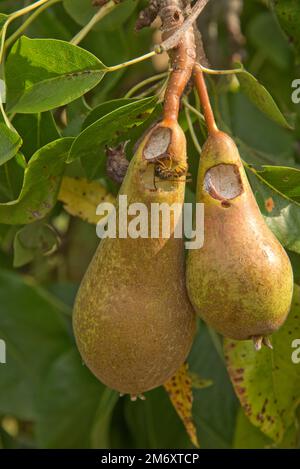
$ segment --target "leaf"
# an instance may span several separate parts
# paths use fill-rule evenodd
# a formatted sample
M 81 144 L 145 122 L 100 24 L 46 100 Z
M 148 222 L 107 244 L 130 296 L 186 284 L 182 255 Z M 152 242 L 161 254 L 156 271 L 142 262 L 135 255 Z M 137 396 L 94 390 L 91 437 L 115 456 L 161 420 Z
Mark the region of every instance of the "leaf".
M 16 198 L 20 192 L 22 185 L 24 174 L 24 169 L 19 162 L 19 158 L 16 158 L 21 154 L 18 154 L 13 158 L 0 167 L 0 202 L 7 202 Z
M 115 5 L 115 8 L 104 17 L 92 28 L 99 31 L 103 31 L 117 29 L 126 21 L 136 8 L 136 3 L 132 0 L 124 0 L 123 2 Z M 82 26 L 89 22 L 96 13 L 98 7 L 93 7 L 91 0 L 64 0 L 63 5 L 66 10 L 75 21 Z
M 66 108 L 65 114 L 66 126 L 63 130 L 63 136 L 72 136 L 76 137 L 80 133 L 82 129 L 82 125 L 86 117 L 90 111 L 89 111 L 85 102 L 85 98 L 82 97 L 68 104 Z
M 29 113 L 43 112 L 68 103 L 83 95 L 98 84 L 105 74 L 106 67 L 91 53 L 67 42 L 53 39 L 29 39 L 23 35 L 13 47 L 8 57 L 6 67 L 7 97 L 7 104 L 10 112 Z
M 0 413 L 12 415 L 24 420 L 33 420 L 37 419 L 36 401 L 39 383 L 43 382 L 49 366 L 56 356 L 63 352 L 70 341 L 64 315 L 66 311 L 65 307 L 42 289 L 35 286 L 31 283 L 25 281 L 18 275 L 0 269 L 0 338 L 6 342 L 7 364 L 1 365 L 0 380 Z
M 283 195 L 264 183 L 264 179 L 260 179 L 260 177 L 251 167 L 251 172 L 248 171 L 250 182 L 260 209 L 268 226 L 273 232 L 283 246 L 289 250 L 300 254 L 300 241 L 299 237 L 300 227 L 300 206 L 295 202 L 291 201 Z
M 116 99 L 104 102 L 94 108 L 87 116 L 82 125 L 82 131 L 88 127 L 92 124 L 111 112 L 128 104 L 130 104 L 139 101 L 134 98 L 122 98 L 120 99 Z
M 189 372 L 189 375 L 191 379 L 192 383 L 192 388 L 197 389 L 203 389 L 208 387 L 212 385 L 213 384 L 212 380 L 206 379 L 201 378 L 198 374 L 193 372 Z
M 255 77 L 245 70 L 241 73 L 237 73 L 236 76 L 240 84 L 241 91 L 245 94 L 252 103 L 272 120 L 278 124 L 288 129 L 292 128 L 278 107 L 273 98 L 267 90 Z
M 57 128 L 55 121 L 51 112 L 49 111 L 42 113 L 29 115 L 19 114 L 16 115 L 13 120 L 13 124 L 16 129 L 22 138 L 23 141 L 22 152 L 28 160 L 33 154 L 33 153 L 52 141 L 56 140 L 60 138 L 60 134 Z
M 113 416 L 113 412 L 116 405 L 119 399 L 119 396 L 117 392 L 109 388 L 105 388 L 103 392 L 98 406 L 93 425 L 91 433 L 91 448 L 96 449 L 107 448 L 111 446 L 111 421 Z
M 4 122 L 0 122 L 0 166 L 15 156 L 22 144 L 22 140 L 19 134 L 14 130 L 8 128 Z
M 107 192 L 106 188 L 100 183 L 96 181 L 91 182 L 85 179 L 73 178 L 65 176 L 62 181 L 58 197 L 58 199 L 64 203 L 64 209 L 71 215 L 80 217 L 82 219 L 90 223 L 97 224 L 102 217 L 96 214 L 97 206 L 102 202 L 107 202 L 115 205 L 115 198 Z
M 58 192 L 68 152 L 73 140 L 72 138 L 63 138 L 50 143 L 39 150 L 32 156 L 26 169 L 24 175 L 23 185 L 19 196 L 16 200 L 9 202 L 0 204 L 0 223 L 9 224 L 27 224 L 42 218 L 51 210 L 56 202 Z
M 293 425 L 295 420 L 295 413 L 300 402 L 300 367 L 291 360 L 293 351 L 292 344 L 295 339 L 299 339 L 300 328 L 299 324 L 300 312 L 300 287 L 295 286 L 292 308 L 286 322 L 279 331 L 272 336 L 273 351 L 265 347 L 261 352 L 256 352 L 251 341 L 235 341 L 227 339 L 224 346 L 228 370 L 236 393 L 246 414 L 254 426 L 259 427 L 262 432 L 277 443 L 281 442 L 287 429 Z
M 221 349 L 214 344 L 214 338 L 205 324 L 200 322 L 198 331 L 194 341 L 193 347 L 188 359 L 189 367 L 192 373 L 196 373 L 203 378 L 213 383 L 209 388 L 203 389 L 199 389 L 193 388 L 193 417 L 197 430 L 197 435 L 202 449 L 217 449 L 231 448 L 234 434 L 236 415 L 238 408 L 238 403 L 233 391 L 225 366 Z
M 242 409 L 240 409 L 237 418 L 233 445 L 234 449 L 265 449 L 269 447 L 273 444 L 272 440 L 262 433 L 259 428 L 251 424 L 251 423 L 244 413 Z
M 121 142 L 126 137 L 121 133 L 118 138 L 116 131 L 116 136 L 114 140 L 105 144 L 101 144 L 97 158 L 95 158 L 95 154 L 86 155 L 81 161 L 82 166 L 88 179 L 95 179 L 103 177 L 106 177 L 106 160 L 105 145 L 109 145 L 114 146 Z M 135 145 L 141 137 L 153 124 L 156 121 L 161 117 L 161 106 L 157 104 L 151 114 L 146 113 L 142 116 L 143 122 L 133 126 L 127 129 L 126 134 L 127 145 L 125 150 L 127 158 L 131 158 L 135 150 Z M 117 101 L 129 101 L 129 100 L 121 99 L 123 100 L 114 100 L 110 102 L 103 103 L 103 108 L 100 104 L 99 108 L 95 108 L 95 114 L 91 113 L 91 119 L 96 116 L 97 113 L 105 112 L 105 109 L 110 108 L 109 113 L 118 108 Z M 135 102 L 130 98 L 130 103 Z M 112 181 L 108 180 L 108 184 Z
M 240 92 L 231 96 L 229 114 L 228 118 L 232 119 L 232 127 L 234 136 L 239 135 L 235 139 L 243 159 L 249 163 L 260 166 L 261 164 L 272 165 L 293 166 L 295 161 L 295 150 L 294 152 L 295 137 L 293 133 L 284 128 L 280 127 L 262 113 Z M 240 118 L 243 114 L 243 119 Z M 255 132 L 254 129 L 254 122 L 255 124 Z M 229 126 L 229 120 L 227 122 Z
M 4 24 L 8 18 L 8 15 L 1 13 L 0 14 L 0 33 L 2 29 L 4 25 Z
M 299 58 L 300 54 L 300 5 L 298 0 L 273 0 L 274 8 L 276 14 L 278 18 L 280 24 L 283 29 L 287 35 L 291 43 L 293 44 L 298 55 Z
M 299 285 L 300 285 L 300 254 L 295 253 L 290 251 L 287 251 L 287 253 L 290 259 L 292 266 L 294 277 L 294 282 Z
M 264 165 L 261 171 L 255 171 L 258 175 L 279 192 L 284 195 L 290 199 L 300 203 L 300 170 L 295 168 L 278 166 L 274 166 Z
M 113 10 L 107 15 L 96 25 L 95 30 L 104 31 L 113 31 L 118 28 L 121 28 L 124 23 L 131 17 L 134 16 L 134 12 L 137 7 L 138 2 L 135 2 L 135 0 L 123 0 L 121 3 L 117 4 Z
M 39 389 L 39 395 L 37 405 L 38 409 L 37 434 L 38 446 L 43 449 L 52 448 L 58 449 L 69 448 L 82 449 L 91 447 L 92 432 L 100 411 L 103 417 L 111 412 L 118 398 L 117 392 L 108 391 L 113 394 L 113 399 L 108 408 L 104 408 L 103 404 L 108 404 L 106 388 L 97 380 L 83 364 L 78 352 L 72 345 L 65 353 L 58 357 L 46 371 L 44 379 Z M 109 420 L 103 426 L 101 431 L 106 432 L 105 425 L 109 425 Z
M 293 56 L 291 48 L 288 43 L 287 39 L 282 32 L 277 20 L 272 12 L 268 11 L 265 11 L 257 15 L 252 19 L 247 30 L 248 35 L 252 43 L 258 50 L 260 54 L 262 54 L 276 66 L 284 71 L 289 68 L 292 62 L 292 56 Z
M 177 448 L 191 448 L 192 446 L 182 422 L 178 417 L 178 415 L 172 405 L 167 393 L 161 386 L 146 394 L 146 401 L 139 400 L 133 403 L 126 397 L 122 398 L 121 402 L 124 406 L 124 412 L 127 425 L 123 433 L 131 437 L 129 444 L 127 443 L 125 447 L 157 449 L 158 448 L 164 449 Z
M 171 401 L 175 409 L 183 423 L 190 438 L 194 446 L 199 447 L 199 444 L 195 425 L 193 421 L 192 412 L 193 393 L 192 392 L 192 380 L 189 374 L 189 369 L 188 364 L 184 364 L 179 369 L 175 375 L 170 380 L 164 384 L 164 386 L 169 395 Z
M 150 97 L 126 105 L 114 110 L 83 130 L 81 134 L 75 139 L 70 152 L 69 161 L 73 161 L 77 158 L 82 158 L 86 157 L 93 158 L 97 161 L 101 145 L 105 145 L 107 143 L 117 139 L 127 140 L 127 136 L 128 130 L 142 123 L 152 111 L 158 98 Z
M 57 248 L 59 244 L 59 240 L 57 234 L 50 225 L 35 222 L 20 229 L 16 234 L 14 241 L 14 257 L 13 266 L 17 268 L 22 266 L 32 261 L 37 254 L 44 255 L 48 255 L 54 252 Z
M 299 435 L 299 429 L 297 429 L 297 424 L 292 426 L 287 430 L 281 443 L 276 446 L 273 441 L 261 432 L 258 427 L 253 426 L 245 415 L 241 408 L 237 419 L 234 442 L 234 449 L 268 449 L 272 448 L 289 449 L 296 448 Z
M 68 14 L 72 17 L 72 19 L 78 23 L 79 25 L 83 26 L 88 23 L 95 14 L 97 12 L 97 8 L 93 6 L 91 1 L 87 0 L 63 0 L 63 5 Z

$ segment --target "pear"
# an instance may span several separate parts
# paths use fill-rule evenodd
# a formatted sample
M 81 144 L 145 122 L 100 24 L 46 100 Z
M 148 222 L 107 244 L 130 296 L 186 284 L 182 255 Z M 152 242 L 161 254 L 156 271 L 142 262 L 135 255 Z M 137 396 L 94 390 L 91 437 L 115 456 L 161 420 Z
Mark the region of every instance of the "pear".
M 185 277 L 184 246 L 182 239 L 173 237 L 176 221 L 174 213 L 170 221 L 170 236 L 163 239 L 159 225 L 159 236 L 155 238 L 120 238 L 118 229 L 116 238 L 106 238 L 102 240 L 83 279 L 77 295 L 74 308 L 73 323 L 76 341 L 84 362 L 101 382 L 123 394 L 131 394 L 133 400 L 144 392 L 161 385 L 169 379 L 183 363 L 191 347 L 195 329 L 195 314 L 187 296 Z M 177 179 L 155 181 L 155 164 L 159 157 L 168 157 L 177 162 L 186 163 L 186 143 L 184 133 L 177 123 L 163 121 L 150 130 L 142 140 L 130 164 L 119 194 L 127 195 L 128 205 L 134 203 L 144 203 L 148 210 L 150 227 L 151 204 L 165 203 L 169 206 L 178 202 L 181 211 L 184 200 L 185 181 Z M 133 216 L 128 215 L 129 222 L 133 220 Z
M 286 319 L 290 308 L 293 289 L 293 275 L 289 258 L 281 245 L 267 226 L 261 214 L 248 181 L 235 143 L 228 135 L 220 131 L 215 131 L 210 135 L 203 148 L 197 182 L 197 203 L 204 203 L 204 245 L 200 250 L 189 250 L 187 262 L 187 286 L 189 297 L 197 313 L 214 329 L 225 336 L 237 340 L 253 339 L 258 350 L 263 342 L 270 346 L 268 336 L 278 329 Z

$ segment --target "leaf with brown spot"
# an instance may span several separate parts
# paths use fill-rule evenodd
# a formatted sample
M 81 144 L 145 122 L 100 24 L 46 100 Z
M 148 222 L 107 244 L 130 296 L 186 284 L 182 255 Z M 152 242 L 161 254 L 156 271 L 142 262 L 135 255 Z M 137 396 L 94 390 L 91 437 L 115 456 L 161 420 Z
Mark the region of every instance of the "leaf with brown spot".
M 193 400 L 192 387 L 192 378 L 188 369 L 188 364 L 184 364 L 179 369 L 175 375 L 170 380 L 164 384 L 164 386 L 169 395 L 171 401 L 175 409 L 183 423 L 192 442 L 197 447 L 199 447 L 195 424 L 194 425 L 192 414 L 192 404 Z
M 290 200 L 300 204 L 300 170 L 292 167 L 276 166 L 264 165 L 261 170 L 255 170 L 252 166 L 251 170 L 261 179 L 261 181 L 268 185 L 282 195 Z
M 254 193 L 260 209 L 268 226 L 285 248 L 296 253 L 300 253 L 300 238 L 299 234 L 300 230 L 300 203 L 290 199 L 265 182 L 265 181 L 258 172 L 252 168 L 247 173 Z M 270 212 L 266 210 L 265 203 L 269 198 L 272 198 L 274 202 L 274 209 Z
M 284 326 L 272 336 L 273 351 L 264 347 L 261 351 L 256 352 L 251 341 L 235 341 L 226 339 L 224 344 L 228 370 L 236 393 L 246 414 L 254 426 L 259 427 L 262 432 L 278 444 L 282 441 L 287 429 L 294 425 L 296 418 L 295 414 L 300 401 L 300 366 L 292 362 L 292 342 L 300 336 L 300 288 L 295 285 L 292 309 Z
M 297 447 L 297 443 L 300 435 L 298 422 L 295 422 L 285 433 L 282 441 L 278 445 L 276 444 L 256 427 L 255 427 L 245 415 L 241 408 L 237 417 L 233 445 L 234 449 L 276 449 L 274 448 L 283 449 L 292 449 Z
M 271 213 L 275 206 L 274 201 L 271 197 L 269 198 L 265 201 L 265 207 L 268 212 Z
M 64 203 L 65 210 L 70 214 L 78 217 L 92 224 L 97 224 L 101 218 L 101 216 L 96 214 L 97 206 L 102 202 L 108 202 L 114 204 L 115 202 L 115 198 L 107 192 L 106 188 L 100 183 L 96 181 L 89 181 L 83 178 L 81 179 L 73 178 L 65 176 L 62 181 L 59 194 L 57 199 Z

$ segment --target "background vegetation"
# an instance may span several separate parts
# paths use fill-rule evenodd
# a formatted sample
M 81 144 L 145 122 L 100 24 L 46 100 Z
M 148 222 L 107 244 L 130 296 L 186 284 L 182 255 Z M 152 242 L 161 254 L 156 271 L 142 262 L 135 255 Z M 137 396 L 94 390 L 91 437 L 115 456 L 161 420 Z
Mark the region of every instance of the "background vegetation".
M 148 393 L 146 401 L 133 403 L 127 398 L 121 398 L 98 382 L 82 364 L 72 336 L 71 309 L 75 293 L 98 242 L 95 230 L 94 208 L 99 198 L 115 196 L 119 187 L 106 176 L 104 148 L 128 139 L 127 156 L 131 157 L 133 145 L 142 133 L 160 114 L 159 95 L 166 77 L 166 61 L 163 56 L 112 71 L 107 68 L 147 53 L 159 39 L 157 30 L 148 28 L 136 33 L 133 28 L 144 1 L 127 0 L 116 6 L 83 36 L 82 29 L 98 11 L 89 0 L 50 0 L 34 19 L 33 12 L 14 20 L 8 28 L 4 53 L 7 102 L 0 124 L 0 337 L 7 344 L 7 365 L 0 364 L 0 445 L 4 448 L 188 448 L 194 446 L 164 387 Z M 240 148 L 254 192 L 267 223 L 287 250 L 293 264 L 296 285 L 300 282 L 300 105 L 292 102 L 292 81 L 300 77 L 300 9 L 298 0 L 232 2 L 228 0 L 211 0 L 199 22 L 211 68 L 215 69 L 239 67 L 233 63 L 242 61 L 247 72 L 207 78 L 219 126 L 233 135 Z M 291 361 L 293 339 L 300 339 L 299 319 L 300 315 L 299 287 L 296 286 L 293 308 L 286 324 L 273 338 L 274 349 L 255 353 L 251 343 L 224 342 L 202 323 L 189 359 L 194 401 L 190 417 L 187 403 L 190 390 L 178 385 L 187 409 L 184 422 L 191 436 L 194 430 L 188 420 L 192 416 L 200 448 L 235 448 L 300 447 L 297 410 L 300 399 L 300 366 Z M 188 138 L 192 182 L 188 185 L 187 198 L 193 200 L 200 146 L 205 142 L 206 132 L 197 100 L 192 91 L 185 97 L 180 120 Z M 5 27 L 9 14 L 34 2 L 11 0 L 0 2 L 0 26 Z M 157 74 L 163 74 L 138 89 L 132 87 Z M 242 6 L 241 12 L 228 8 L 234 4 Z M 41 42 L 26 38 L 45 38 Z M 27 35 L 18 40 L 20 33 Z

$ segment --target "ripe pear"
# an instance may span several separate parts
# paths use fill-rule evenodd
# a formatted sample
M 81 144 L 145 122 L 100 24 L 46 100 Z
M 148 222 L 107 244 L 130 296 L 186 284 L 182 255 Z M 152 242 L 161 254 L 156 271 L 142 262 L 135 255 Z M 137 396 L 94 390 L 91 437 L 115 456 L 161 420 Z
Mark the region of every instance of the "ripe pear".
M 164 239 L 161 234 L 161 216 L 159 220 L 159 238 L 121 238 L 118 227 L 116 239 L 106 238 L 101 241 L 81 284 L 74 306 L 73 325 L 78 348 L 85 363 L 101 382 L 123 394 L 128 393 L 134 399 L 146 391 L 161 385 L 169 379 L 183 363 L 190 349 L 195 331 L 195 314 L 187 296 L 185 277 L 184 249 L 183 240 L 174 237 L 175 219 L 174 213 L 170 221 L 170 236 Z M 147 219 L 150 227 L 150 216 L 151 204 L 165 203 L 170 206 L 174 203 L 180 203 L 180 210 L 184 201 L 185 182 L 181 180 L 154 181 L 155 162 L 158 157 L 168 155 L 176 161 L 186 162 L 186 143 L 184 133 L 176 122 L 167 123 L 163 121 L 150 130 L 142 140 L 130 164 L 119 193 L 128 197 L 128 205 L 134 203 L 144 203 L 148 210 Z M 135 218 L 128 214 L 128 223 Z M 117 221 L 120 220 L 117 206 Z
M 187 286 L 189 297 L 195 309 L 204 320 L 217 331 L 227 337 L 238 340 L 253 339 L 257 350 L 264 344 L 271 346 L 267 336 L 278 329 L 286 319 L 290 308 L 293 289 L 293 275 L 289 258 L 281 245 L 267 226 L 260 212 L 243 167 L 238 150 L 233 140 L 225 133 L 217 131 L 210 135 L 203 148 L 197 182 L 197 203 L 204 203 L 204 245 L 200 250 L 189 250 L 187 262 Z

